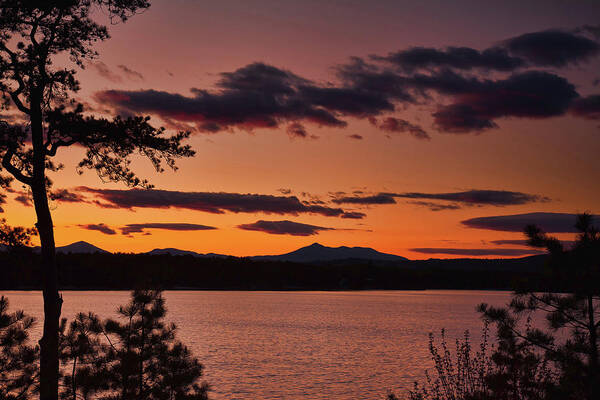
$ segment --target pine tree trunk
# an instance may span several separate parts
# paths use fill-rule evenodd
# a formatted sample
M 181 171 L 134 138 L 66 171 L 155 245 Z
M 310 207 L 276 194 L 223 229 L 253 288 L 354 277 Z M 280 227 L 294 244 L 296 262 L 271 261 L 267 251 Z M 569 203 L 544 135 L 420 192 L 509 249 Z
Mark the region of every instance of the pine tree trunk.
M 40 341 L 40 400 L 58 400 L 59 358 L 59 325 L 62 303 L 58 290 L 58 273 L 55 248 L 53 224 L 47 196 L 45 170 L 45 164 L 46 156 L 43 141 L 42 114 L 41 109 L 41 97 L 32 96 L 32 110 L 31 119 L 32 141 L 34 150 L 33 171 L 33 180 L 31 187 L 37 219 L 36 225 L 40 239 L 41 244 L 44 314 L 43 335 Z
M 59 323 L 61 311 L 62 301 L 58 291 L 58 274 L 55 253 L 55 247 L 53 229 L 53 225 L 44 183 L 41 189 L 32 187 L 34 202 L 38 219 L 37 224 L 41 245 L 43 281 L 44 321 L 42 338 L 40 342 L 40 400 L 58 400 L 58 380 L 59 376 L 58 343 Z

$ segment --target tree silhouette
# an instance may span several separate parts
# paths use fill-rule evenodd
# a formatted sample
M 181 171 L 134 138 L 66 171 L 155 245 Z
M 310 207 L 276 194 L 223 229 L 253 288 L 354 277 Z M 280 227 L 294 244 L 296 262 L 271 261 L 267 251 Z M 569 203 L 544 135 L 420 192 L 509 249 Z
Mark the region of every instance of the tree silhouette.
M 61 320 L 60 351 L 60 357 L 63 368 L 60 381 L 62 385 L 61 398 L 74 400 L 78 398 L 89 399 L 92 395 L 108 388 L 105 357 L 103 357 L 104 349 L 100 336 L 103 331 L 102 323 L 97 316 L 92 313 L 78 313 L 67 329 L 67 323 L 65 319 Z
M 34 319 L 19 311 L 8 313 L 9 302 L 3 295 L 0 299 L 0 399 L 13 400 L 30 398 L 33 393 L 38 372 L 37 366 L 38 348 L 28 345 L 29 330 L 34 323 Z
M 164 300 L 160 291 L 154 290 L 135 290 L 128 305 L 118 308 L 120 319 L 100 321 L 94 314 L 79 314 L 71 323 L 68 330 L 63 329 L 61 344 L 61 356 L 63 360 L 63 371 L 62 382 L 65 389 L 61 396 L 66 399 L 97 398 L 128 400 L 140 399 L 157 400 L 207 400 L 207 384 L 199 384 L 198 380 L 202 375 L 203 366 L 192 355 L 186 346 L 176 340 L 176 325 L 163 322 L 166 312 Z
M 0 246 L 4 246 L 9 251 L 21 250 L 31 245 L 31 236 L 36 234 L 35 229 L 20 227 L 12 227 L 7 224 L 5 219 L 0 219 Z
M 0 89 L 2 106 L 11 112 L 10 119 L 0 122 L 0 156 L 2 169 L 31 190 L 37 219 L 36 227 L 40 237 L 43 278 L 44 317 L 43 334 L 40 344 L 40 397 L 44 400 L 56 400 L 58 396 L 59 362 L 58 355 L 59 327 L 62 301 L 59 290 L 52 217 L 48 202 L 51 183 L 46 172 L 59 170 L 63 167 L 51 161 L 61 148 L 79 144 L 87 150 L 85 156 L 79 164 L 79 170 L 86 168 L 95 170 L 102 179 L 123 182 L 129 186 L 151 187 L 147 181 L 139 179 L 130 168 L 131 156 L 138 153 L 148 158 L 158 172 L 162 172 L 164 164 L 175 169 L 175 158 L 192 156 L 194 151 L 180 143 L 189 136 L 189 132 L 181 132 L 173 136 L 166 136 L 163 128 L 157 129 L 150 125 L 148 118 L 136 117 L 107 119 L 85 114 L 82 106 L 74 103 L 73 95 L 79 88 L 75 69 L 98 55 L 93 49 L 94 43 L 109 39 L 108 29 L 93 18 L 94 11 L 103 9 L 113 22 L 123 21 L 149 6 L 148 0 L 0 0 Z M 59 57 L 70 60 L 72 67 L 65 67 L 56 62 Z M 4 174 L 0 179 L 1 187 L 7 187 L 10 178 Z
M 600 329 L 600 284 L 600 236 L 590 214 L 582 214 L 577 217 L 576 226 L 579 233 L 572 249 L 566 250 L 558 239 L 547 235 L 535 226 L 527 226 L 526 231 L 530 245 L 547 249 L 550 254 L 549 274 L 552 284 L 543 292 L 526 289 L 516 291 L 509 305 L 504 308 L 491 307 L 486 304 L 479 305 L 483 316 L 497 324 L 500 343 L 499 352 L 494 356 L 508 370 L 513 366 L 529 362 L 535 364 L 536 360 L 520 358 L 524 348 L 531 355 L 551 364 L 556 373 L 555 388 L 547 387 L 548 398 L 575 399 L 600 399 L 600 379 L 598 345 L 598 336 Z M 546 329 L 531 326 L 531 320 L 537 315 L 545 316 L 548 325 Z

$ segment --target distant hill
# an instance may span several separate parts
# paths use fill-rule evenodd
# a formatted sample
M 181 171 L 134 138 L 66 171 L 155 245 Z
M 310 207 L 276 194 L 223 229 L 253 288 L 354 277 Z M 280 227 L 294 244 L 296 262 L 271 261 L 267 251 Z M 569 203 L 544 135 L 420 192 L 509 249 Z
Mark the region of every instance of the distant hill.
M 57 253 L 62 253 L 66 254 L 70 253 L 77 254 L 84 254 L 103 253 L 108 254 L 111 253 L 84 241 L 79 241 L 65 246 L 57 247 L 56 250 Z M 33 251 L 39 253 L 40 251 L 40 246 L 33 247 Z
M 313 243 L 312 245 L 304 247 L 290 253 L 279 255 L 255 256 L 250 258 L 254 260 L 265 261 L 288 261 L 302 263 L 312 263 L 329 261 L 350 260 L 365 260 L 395 262 L 408 261 L 408 259 L 400 256 L 389 254 L 379 252 L 371 248 L 359 247 L 349 247 L 345 246 L 337 247 L 330 247 L 324 246 L 318 243 Z
M 158 249 L 158 248 L 144 254 L 151 255 L 165 255 L 167 254 L 175 256 L 182 256 L 187 255 L 195 257 L 208 258 L 216 257 L 217 258 L 225 258 L 229 256 L 225 255 L 212 253 L 203 254 L 192 251 L 176 249 L 177 248 L 168 248 Z

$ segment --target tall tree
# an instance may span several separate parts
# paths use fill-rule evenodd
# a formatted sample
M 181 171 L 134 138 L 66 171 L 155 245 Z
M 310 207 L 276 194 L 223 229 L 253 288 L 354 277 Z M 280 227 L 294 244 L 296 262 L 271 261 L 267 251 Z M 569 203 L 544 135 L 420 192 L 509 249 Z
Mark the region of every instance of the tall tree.
M 123 22 L 135 14 L 149 7 L 149 0 L 0 0 L 0 90 L 3 108 L 7 109 L 10 117 L 0 123 L 0 173 L 7 172 L 29 189 L 33 197 L 42 256 L 44 315 L 43 335 L 40 341 L 40 397 L 44 400 L 56 400 L 58 396 L 59 363 L 58 352 L 58 335 L 62 301 L 59 292 L 53 225 L 49 201 L 51 183 L 46 172 L 62 169 L 51 160 L 61 148 L 77 145 L 86 149 L 85 157 L 79 164 L 79 169 L 87 168 L 95 170 L 105 180 L 120 181 L 130 186 L 151 187 L 147 181 L 139 179 L 130 168 L 131 156 L 138 153 L 148 158 L 158 172 L 163 171 L 163 164 L 175 169 L 175 158 L 192 156 L 195 152 L 181 142 L 189 136 L 189 132 L 181 132 L 167 137 L 163 128 L 157 129 L 150 125 L 149 118 L 137 117 L 108 119 L 85 114 L 82 106 L 74 102 L 73 95 L 79 88 L 75 70 L 98 55 L 92 46 L 109 38 L 107 27 L 97 21 L 107 16 L 114 22 Z M 6 187 L 9 177 L 5 175 L 0 178 L 0 185 Z

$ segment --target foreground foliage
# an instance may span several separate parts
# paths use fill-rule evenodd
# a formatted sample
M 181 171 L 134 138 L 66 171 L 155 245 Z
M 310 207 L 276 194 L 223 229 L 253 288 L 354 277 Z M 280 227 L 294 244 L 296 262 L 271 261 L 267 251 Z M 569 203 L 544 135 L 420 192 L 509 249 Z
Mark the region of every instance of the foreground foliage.
M 478 308 L 484 319 L 496 327 L 497 345 L 489 358 L 483 353 L 476 353 L 472 363 L 467 336 L 462 343 L 457 342 L 456 369 L 443 337 L 441 356 L 431 340 L 430 347 L 437 375 L 436 379 L 427 378 L 425 385 L 417 385 L 408 395 L 410 400 L 590 400 L 600 399 L 600 361 L 599 356 L 600 312 L 600 234 L 590 214 L 580 214 L 575 225 L 579 233 L 572 248 L 566 250 L 558 239 L 549 236 L 536 226 L 527 226 L 525 232 L 531 246 L 545 248 L 550 254 L 544 290 L 533 290 L 531 284 L 519 287 L 515 291 L 509 304 L 505 307 L 493 307 L 482 303 Z M 483 358 L 486 369 L 481 368 Z M 389 399 L 398 399 L 392 394 Z
M 118 309 L 119 318 L 102 320 L 93 313 L 81 313 L 68 323 L 64 318 L 61 324 L 59 345 L 61 365 L 59 385 L 60 399 L 147 400 L 207 400 L 208 384 L 199 382 L 204 368 L 184 344 L 176 339 L 176 325 L 165 323 L 166 309 L 162 292 L 155 290 L 137 290 L 132 293 L 130 302 Z M 7 299 L 0 297 L 0 400 L 30 399 L 37 391 L 39 383 L 39 348 L 28 345 L 29 331 L 35 321 L 20 311 L 9 313 Z
M 197 359 L 192 356 L 188 348 L 175 338 L 176 325 L 163 322 L 166 312 L 164 300 L 160 291 L 152 290 L 137 290 L 132 293 L 131 303 L 118 309 L 119 319 L 109 319 L 102 321 L 92 313 L 78 315 L 68 327 L 63 323 L 61 346 L 61 360 L 64 367 L 61 381 L 64 388 L 63 398 L 103 399 L 194 400 L 207 400 L 208 385 L 197 383 L 202 374 L 203 367 Z
M 600 235 L 590 214 L 580 214 L 577 219 L 575 226 L 579 232 L 572 248 L 567 250 L 558 239 L 547 235 L 536 226 L 528 226 L 526 230 L 530 245 L 547 249 L 550 254 L 549 274 L 553 277 L 554 286 L 541 293 L 528 290 L 518 289 L 507 307 L 497 308 L 482 304 L 479 311 L 497 326 L 499 339 L 506 344 L 500 359 L 504 364 L 511 364 L 519 361 L 513 357 L 514 349 L 529 348 L 539 355 L 539 359 L 549 364 L 556 375 L 554 385 L 546 389 L 546 398 L 577 399 L 591 400 L 600 398 L 600 367 L 599 348 L 600 314 Z M 543 316 L 546 321 L 546 328 L 541 325 L 532 329 L 527 322 L 536 317 Z
M 426 370 L 426 379 L 424 384 L 415 383 L 414 389 L 409 392 L 409 400 L 467 399 L 487 391 L 486 378 L 493 366 L 489 353 L 488 326 L 483 328 L 481 345 L 478 351 L 473 352 L 469 331 L 465 332 L 462 340 L 456 340 L 455 354 L 453 356 L 448 346 L 445 331 L 442 330 L 439 348 L 436 344 L 434 335 L 430 332 L 429 339 L 429 349 L 434 365 L 434 377 Z M 388 400 L 399 400 L 395 395 L 389 394 Z
M 38 354 L 39 348 L 28 345 L 29 332 L 35 320 L 27 315 L 22 311 L 8 312 L 9 302 L 3 295 L 0 299 L 0 399 L 7 400 L 28 399 L 35 391 L 35 385 L 38 372 L 37 368 Z

